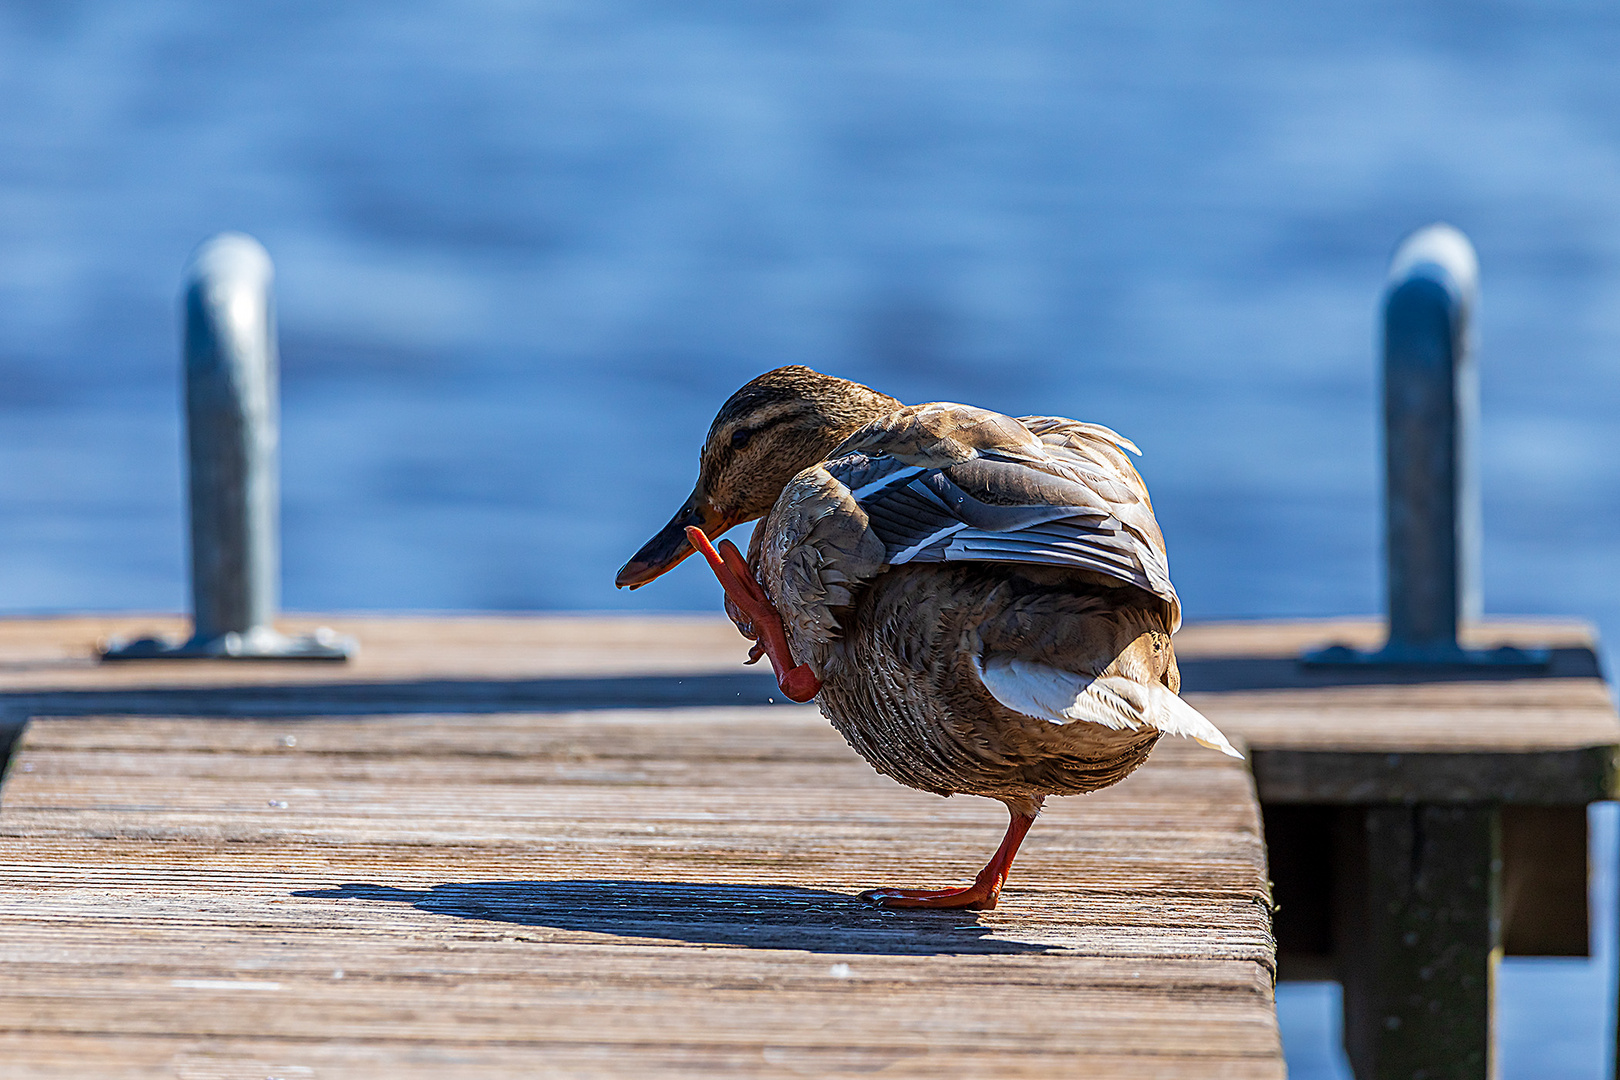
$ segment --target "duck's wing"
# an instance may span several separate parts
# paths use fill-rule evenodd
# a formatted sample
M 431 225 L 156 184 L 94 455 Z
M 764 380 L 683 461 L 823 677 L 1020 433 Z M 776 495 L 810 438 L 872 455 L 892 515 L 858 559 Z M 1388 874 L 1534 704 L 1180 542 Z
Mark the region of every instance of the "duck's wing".
M 970 561 L 1005 562 L 1069 567 L 1142 589 L 1165 602 L 1172 631 L 1180 625 L 1180 603 L 1169 578 L 1165 546 L 1143 483 L 1121 448 L 1135 448 L 1108 429 L 1059 418 L 1035 417 L 1019 420 L 967 406 L 939 403 L 899 410 L 850 437 L 821 468 L 846 491 L 865 516 L 865 525 L 883 544 L 887 564 Z

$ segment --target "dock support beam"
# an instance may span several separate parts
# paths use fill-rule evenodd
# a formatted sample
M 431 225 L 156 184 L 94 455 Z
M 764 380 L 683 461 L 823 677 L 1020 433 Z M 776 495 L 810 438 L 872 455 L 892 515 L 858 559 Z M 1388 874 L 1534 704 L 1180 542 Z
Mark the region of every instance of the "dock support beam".
M 353 642 L 324 629 L 303 637 L 286 637 L 274 629 L 279 587 L 278 364 L 271 260 L 259 242 L 243 234 L 225 233 L 209 239 L 197 250 L 188 269 L 183 297 L 185 387 L 194 632 L 183 644 L 145 638 L 131 642 L 109 642 L 102 660 L 175 659 L 344 660 L 353 652 Z
M 1340 838 L 1345 856 L 1338 933 L 1344 1000 L 1344 1040 L 1357 1080 L 1495 1080 L 1493 1029 L 1495 979 L 1500 953 L 1500 812 L 1496 806 L 1422 804 L 1347 809 Z

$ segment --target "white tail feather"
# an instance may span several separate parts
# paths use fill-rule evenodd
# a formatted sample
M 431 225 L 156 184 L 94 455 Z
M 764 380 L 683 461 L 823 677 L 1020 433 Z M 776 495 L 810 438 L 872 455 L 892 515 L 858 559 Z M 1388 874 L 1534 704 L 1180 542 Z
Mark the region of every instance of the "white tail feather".
M 1236 758 L 1243 758 L 1213 723 L 1167 688 L 1158 684 L 1144 684 L 1119 676 L 1089 677 L 1037 662 L 998 655 L 976 661 L 977 673 L 993 697 L 1008 709 L 1056 723 L 1079 721 L 1094 723 L 1117 730 L 1136 730 L 1145 724 L 1163 733 L 1192 738 L 1202 745 Z

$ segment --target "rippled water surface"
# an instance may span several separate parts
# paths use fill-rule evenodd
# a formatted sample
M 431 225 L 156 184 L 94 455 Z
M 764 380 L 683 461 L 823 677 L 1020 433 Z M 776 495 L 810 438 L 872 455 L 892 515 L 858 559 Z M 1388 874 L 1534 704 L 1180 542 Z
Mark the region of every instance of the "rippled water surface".
M 764 368 L 795 361 L 868 382 L 908 400 L 947 399 L 1103 421 L 1138 442 L 1190 617 L 1368 612 L 1379 607 L 1374 314 L 1387 255 L 1407 229 L 1445 218 L 1473 236 L 1484 268 L 1481 344 L 1487 610 L 1579 615 L 1620 636 L 1620 63 L 1620 10 L 1601 3 L 884 4 L 365 2 L 229 5 L 189 0 L 13 0 L 0 6 L 0 611 L 182 607 L 184 598 L 175 300 L 181 266 L 200 238 L 229 227 L 259 236 L 278 263 L 284 372 L 285 604 L 302 609 L 715 608 L 719 593 L 695 564 L 633 595 L 613 592 L 612 571 L 685 497 L 712 410 L 733 387 Z M 1510 966 L 1503 996 L 1507 1077 L 1600 1076 L 1608 1002 L 1596 964 Z M 1288 988 L 1283 1005 L 1298 1076 L 1334 1075 L 1301 1055 L 1326 999 Z

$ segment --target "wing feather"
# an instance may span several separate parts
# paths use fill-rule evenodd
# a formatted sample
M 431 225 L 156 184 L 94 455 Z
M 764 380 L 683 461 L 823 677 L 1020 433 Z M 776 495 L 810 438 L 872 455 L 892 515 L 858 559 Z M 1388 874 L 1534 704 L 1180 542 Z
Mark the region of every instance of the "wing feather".
M 850 491 L 885 550 L 889 565 L 917 562 L 993 561 L 1066 567 L 1102 575 L 1159 596 L 1169 608 L 1171 630 L 1180 626 L 1180 604 L 1169 577 L 1163 540 L 1143 483 L 1123 451 L 1137 448 L 1107 428 L 1054 417 L 1032 417 L 1019 421 L 970 407 L 939 403 L 899 411 L 849 438 L 824 468 Z
M 1037 662 L 996 654 L 974 661 L 982 682 L 996 700 L 1013 711 L 1055 723 L 1088 722 L 1119 730 L 1139 730 L 1144 724 L 1163 733 L 1191 738 L 1202 745 L 1241 759 L 1241 755 L 1213 723 L 1168 688 L 1158 684 L 1145 684 L 1118 675 L 1098 677 L 1079 674 Z
M 849 604 L 859 587 L 889 567 L 910 563 L 993 562 L 1063 567 L 1140 588 L 1164 601 L 1170 631 L 1180 627 L 1180 604 L 1168 575 L 1164 544 L 1143 483 L 1124 452 L 1137 449 L 1108 428 L 1054 417 L 1013 418 L 968 406 L 934 403 L 899 409 L 851 435 L 827 461 L 804 470 L 789 483 L 756 534 L 749 557 L 795 632 L 822 639 L 837 635 L 837 609 Z

